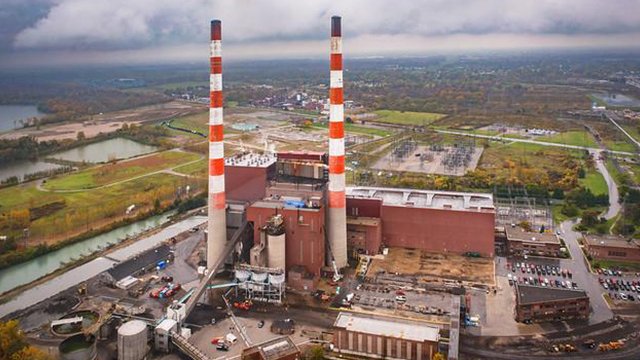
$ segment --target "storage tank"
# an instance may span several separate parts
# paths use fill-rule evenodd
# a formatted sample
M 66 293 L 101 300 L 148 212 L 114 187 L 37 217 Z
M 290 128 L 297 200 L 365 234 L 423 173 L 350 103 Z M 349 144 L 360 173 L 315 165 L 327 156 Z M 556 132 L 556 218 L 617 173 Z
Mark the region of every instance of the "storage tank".
M 284 283 L 285 281 L 285 275 L 284 273 L 282 274 L 277 274 L 279 275 L 273 274 L 269 274 L 269 283 L 272 285 L 280 285 Z
M 272 268 L 283 269 L 284 271 L 286 264 L 286 260 L 285 233 L 281 233 L 283 234 L 275 235 L 267 234 L 268 248 L 268 267 Z
M 118 331 L 117 348 L 118 346 L 118 360 L 141 360 L 146 356 L 147 352 L 148 330 L 145 322 L 138 320 L 132 320 L 121 325 Z
M 251 272 L 250 271 L 238 269 L 239 270 L 235 270 L 235 275 L 236 279 L 240 282 L 244 282 L 248 280 L 251 276 Z
M 96 341 L 95 336 L 91 335 L 87 336 L 83 334 L 77 334 L 66 339 L 60 343 L 59 348 L 60 360 L 93 360 L 97 358 Z

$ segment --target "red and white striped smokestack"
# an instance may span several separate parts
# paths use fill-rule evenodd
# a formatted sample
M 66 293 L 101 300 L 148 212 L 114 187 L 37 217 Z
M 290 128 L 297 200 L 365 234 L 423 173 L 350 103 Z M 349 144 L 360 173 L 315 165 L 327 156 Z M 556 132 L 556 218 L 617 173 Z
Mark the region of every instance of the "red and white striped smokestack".
M 210 66 L 210 102 L 209 125 L 209 165 L 208 222 L 207 255 L 207 265 L 210 272 L 222 254 L 226 241 L 226 218 L 225 209 L 226 205 L 225 194 L 224 167 L 225 167 L 223 137 L 223 102 L 222 87 L 221 24 L 221 20 L 212 20 L 211 25 Z
M 345 189 L 345 160 L 344 127 L 343 82 L 341 17 L 333 16 L 331 20 L 331 35 L 330 76 L 330 100 L 329 133 L 329 173 L 328 196 L 328 239 L 333 257 L 339 268 L 347 266 L 346 206 Z

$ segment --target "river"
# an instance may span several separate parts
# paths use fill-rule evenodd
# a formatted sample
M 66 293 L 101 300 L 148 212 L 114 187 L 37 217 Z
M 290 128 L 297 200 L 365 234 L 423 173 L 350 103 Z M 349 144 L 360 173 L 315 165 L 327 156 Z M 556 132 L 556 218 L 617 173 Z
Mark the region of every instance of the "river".
M 43 255 L 26 262 L 15 265 L 0 271 L 0 294 L 37 279 L 60 268 L 63 263 L 78 259 L 110 244 L 114 244 L 129 236 L 133 236 L 142 232 L 150 228 L 156 227 L 166 222 L 173 212 L 169 212 L 164 214 L 151 217 L 113 230 L 64 247 L 58 250 Z
M 18 128 L 22 128 L 21 120 L 30 118 L 43 116 L 44 114 L 38 111 L 36 106 L 32 105 L 0 105 L 0 132 L 12 130 Z
M 122 248 L 109 253 L 106 257 L 99 257 L 85 264 L 67 271 L 38 285 L 26 290 L 10 300 L 0 305 L 0 318 L 15 311 L 23 309 L 38 303 L 59 293 L 73 286 L 75 286 L 97 275 L 115 265 L 119 260 L 129 259 L 144 251 L 151 249 L 166 240 L 181 233 L 186 231 L 191 228 L 203 224 L 208 219 L 204 216 L 193 216 L 169 226 L 156 233 L 135 242 Z

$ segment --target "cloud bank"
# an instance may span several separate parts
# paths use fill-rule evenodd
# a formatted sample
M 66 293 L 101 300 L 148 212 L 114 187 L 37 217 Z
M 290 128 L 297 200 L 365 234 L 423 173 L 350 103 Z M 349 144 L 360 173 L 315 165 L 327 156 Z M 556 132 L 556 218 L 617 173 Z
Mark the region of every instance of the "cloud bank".
M 147 49 L 149 54 L 181 48 L 194 48 L 208 42 L 208 22 L 214 18 L 222 19 L 225 49 L 230 47 L 246 57 L 283 53 L 313 55 L 318 52 L 311 46 L 328 37 L 329 16 L 336 14 L 343 16 L 345 44 L 350 40 L 359 54 L 383 54 L 391 50 L 409 54 L 422 51 L 429 46 L 440 48 L 478 47 L 478 41 L 486 49 L 503 48 L 601 46 L 637 46 L 640 42 L 640 0 L 392 0 L 315 0 L 311 1 L 287 0 L 36 0 L 27 1 L 8 0 L 4 16 L 10 20 L 11 9 L 25 9 L 25 3 L 45 4 L 47 9 L 28 25 L 12 32 L 11 52 L 31 53 L 41 51 L 58 53 L 67 52 L 89 55 L 101 52 L 139 54 Z M 446 40 L 458 39 L 460 44 L 449 44 Z M 272 49 L 265 49 L 265 44 L 272 44 Z

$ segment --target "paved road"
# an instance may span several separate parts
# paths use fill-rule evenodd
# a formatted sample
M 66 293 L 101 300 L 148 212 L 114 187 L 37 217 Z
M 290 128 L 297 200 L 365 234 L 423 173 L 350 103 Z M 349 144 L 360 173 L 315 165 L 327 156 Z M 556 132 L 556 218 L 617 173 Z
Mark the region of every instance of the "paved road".
M 614 180 L 611 175 L 608 171 L 603 161 L 600 157 L 600 151 L 590 151 L 595 161 L 596 167 L 598 171 L 602 174 L 607 184 L 609 197 L 609 207 L 606 212 L 603 216 L 607 219 L 613 218 L 618 214 L 621 209 L 621 206 L 619 202 L 619 194 L 617 186 Z
M 198 276 L 195 268 L 194 268 L 186 261 L 190 257 L 200 240 L 202 240 L 204 236 L 204 232 L 200 230 L 194 233 L 191 233 L 189 237 L 177 243 L 175 249 L 174 263 L 165 270 L 164 273 L 174 278 L 174 281 L 183 285 L 193 282 L 194 280 L 198 280 Z
M 439 133 L 440 133 L 464 136 L 487 139 L 497 141 L 521 142 L 526 143 L 536 144 L 546 146 L 562 147 L 563 148 L 583 150 L 594 151 L 602 151 L 601 149 L 588 147 L 564 144 L 556 143 L 552 143 L 527 139 L 522 139 L 506 138 L 498 136 L 483 135 L 464 132 L 445 130 L 434 130 Z M 624 155 L 637 155 L 634 153 L 620 151 L 606 150 L 606 152 L 615 154 Z
M 613 318 L 613 313 L 602 296 L 603 290 L 598 281 L 597 277 L 591 273 L 584 256 L 578 240 L 582 235 L 578 232 L 573 231 L 572 228 L 577 222 L 576 220 L 568 220 L 560 224 L 560 230 L 561 236 L 565 241 L 572 258 L 560 260 L 562 266 L 570 269 L 573 274 L 573 281 L 577 282 L 580 288 L 585 290 L 589 296 L 593 312 L 589 320 L 590 324 L 598 323 Z

